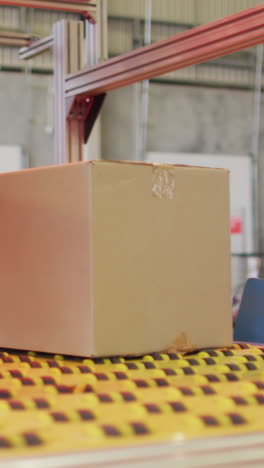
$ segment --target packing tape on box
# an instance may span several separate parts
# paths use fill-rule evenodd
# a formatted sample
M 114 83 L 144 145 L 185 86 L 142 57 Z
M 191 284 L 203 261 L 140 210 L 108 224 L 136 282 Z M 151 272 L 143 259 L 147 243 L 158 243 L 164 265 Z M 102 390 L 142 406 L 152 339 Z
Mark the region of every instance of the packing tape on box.
M 168 165 L 159 165 L 157 166 L 153 165 L 152 180 L 152 192 L 154 196 L 160 199 L 165 199 L 172 200 L 174 197 L 176 185 L 176 172 L 174 168 Z
M 185 332 L 183 332 L 176 336 L 176 337 L 171 344 L 167 346 L 164 350 L 164 352 L 181 352 L 185 353 L 190 352 L 198 348 L 197 347 L 197 346 L 191 342 L 188 336 Z

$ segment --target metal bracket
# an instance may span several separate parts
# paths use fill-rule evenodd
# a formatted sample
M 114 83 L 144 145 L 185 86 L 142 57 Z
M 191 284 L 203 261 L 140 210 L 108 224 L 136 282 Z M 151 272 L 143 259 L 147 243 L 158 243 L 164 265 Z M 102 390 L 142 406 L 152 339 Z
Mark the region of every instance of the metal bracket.
M 90 108 L 84 123 L 84 140 L 86 143 L 88 139 L 95 123 L 100 113 L 101 108 L 104 102 L 106 95 L 107 94 L 101 94 L 96 96 L 90 97 L 91 103 L 91 104 Z
M 66 118 L 70 120 L 80 120 L 85 121 L 89 113 L 89 111 L 92 105 L 93 99 L 87 98 L 80 98 L 76 97 L 72 102 L 70 106 L 68 109 Z
M 94 124 L 98 116 L 105 97 L 105 95 L 100 95 L 95 97 L 84 97 L 80 98 L 76 97 L 70 100 L 66 100 L 66 106 L 67 148 L 67 152 L 70 162 L 78 161 L 83 159 L 83 143 L 87 141 L 92 130 Z

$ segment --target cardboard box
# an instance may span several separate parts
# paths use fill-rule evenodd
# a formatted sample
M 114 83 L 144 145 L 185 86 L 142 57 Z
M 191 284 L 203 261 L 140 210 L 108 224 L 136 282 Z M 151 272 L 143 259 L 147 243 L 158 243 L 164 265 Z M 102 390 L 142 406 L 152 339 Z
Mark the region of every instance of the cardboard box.
M 0 175 L 0 209 L 1 217 L 0 240 L 0 309 L 1 313 L 0 346 L 5 347 L 87 356 L 140 354 L 164 350 L 190 350 L 194 348 L 226 346 L 232 343 L 230 271 L 229 188 L 227 171 L 203 168 L 97 161 L 26 170 Z

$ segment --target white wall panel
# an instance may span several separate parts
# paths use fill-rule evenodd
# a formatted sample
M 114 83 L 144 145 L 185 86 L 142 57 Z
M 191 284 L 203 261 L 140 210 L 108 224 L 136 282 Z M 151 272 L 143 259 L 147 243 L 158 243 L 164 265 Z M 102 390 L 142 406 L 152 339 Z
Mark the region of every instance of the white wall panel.
M 0 145 L 0 173 L 15 171 L 25 168 L 27 165 L 27 160 L 26 156 L 23 152 L 21 147 L 19 146 L 4 145 Z

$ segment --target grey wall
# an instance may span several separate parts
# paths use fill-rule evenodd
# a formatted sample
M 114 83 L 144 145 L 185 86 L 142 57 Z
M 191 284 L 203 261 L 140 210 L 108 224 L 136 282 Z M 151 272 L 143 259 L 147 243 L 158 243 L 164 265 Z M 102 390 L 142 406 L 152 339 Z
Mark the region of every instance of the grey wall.
M 136 132 L 137 126 L 136 122 L 137 112 L 137 104 L 136 100 L 137 96 L 137 86 L 131 86 L 110 92 L 106 97 L 102 112 L 102 156 L 104 159 L 119 160 L 131 160 L 136 159 Z
M 52 77 L 43 75 L 29 75 L 22 73 L 12 73 L 2 72 L 0 76 L 0 144 L 5 145 L 21 145 L 28 154 L 30 166 L 37 166 L 41 165 L 52 164 L 53 160 L 53 135 L 49 131 L 48 127 L 50 118 L 50 106 L 48 89 L 50 89 Z
M 252 93 L 234 90 L 200 88 L 166 85 L 165 86 L 152 84 L 150 99 L 150 119 L 147 144 L 150 151 L 166 151 L 208 153 L 244 154 L 250 152 L 251 121 Z
M 253 95 L 252 91 L 207 88 L 190 86 L 155 84 L 150 84 L 149 108 L 149 119 L 147 133 L 147 151 L 168 152 L 184 152 L 238 154 L 250 154 L 251 144 L 253 109 Z M 108 95 L 104 105 L 102 123 L 102 156 L 108 159 L 136 159 L 135 137 L 137 129 L 135 118 L 141 116 L 137 104 L 137 88 L 133 86 L 112 92 Z M 264 98 L 263 96 L 262 109 L 262 120 L 260 140 L 259 169 L 259 182 L 258 186 L 259 200 L 259 236 L 260 242 L 259 249 L 264 252 L 264 110 Z
M 152 83 L 150 87 L 149 110 L 149 119 L 147 132 L 147 151 L 184 152 L 243 154 L 250 152 L 253 105 L 253 93 L 248 91 L 157 84 Z M 135 156 L 135 146 L 134 139 L 136 132 L 136 96 L 135 87 L 131 86 L 109 93 L 104 105 L 102 122 L 103 128 L 103 155 L 107 158 L 125 159 L 127 154 L 134 160 Z

